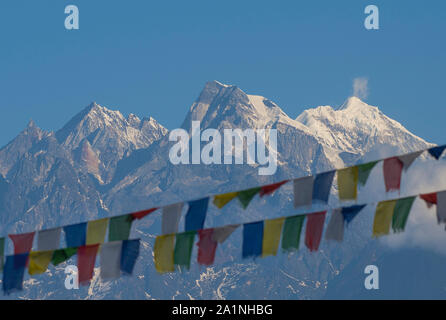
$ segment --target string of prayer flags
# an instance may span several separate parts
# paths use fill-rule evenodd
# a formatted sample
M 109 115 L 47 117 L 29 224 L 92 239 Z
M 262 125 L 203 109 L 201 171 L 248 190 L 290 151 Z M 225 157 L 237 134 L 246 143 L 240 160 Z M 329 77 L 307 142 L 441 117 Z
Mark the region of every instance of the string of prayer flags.
M 35 232 L 29 232 L 31 233 L 17 234 L 13 234 L 9 235 L 9 236 L 13 243 L 14 247 L 14 255 L 18 254 L 27 253 L 31 251 Z
M 87 245 L 96 244 L 100 244 L 104 242 L 108 224 L 109 220 L 109 218 L 105 218 L 97 220 L 89 221 L 87 225 L 87 230 L 86 243 Z
M 318 174 L 315 179 L 314 181 L 313 190 L 313 200 L 318 200 L 327 203 L 329 197 L 333 179 L 336 171 L 333 171 L 335 170 L 327 172 Z
M 412 207 L 414 201 L 416 197 L 408 197 L 406 198 L 398 199 L 395 205 L 394 211 L 392 219 L 392 228 L 394 232 L 399 232 L 404 231 L 407 220 Z
M 255 187 L 257 188 L 252 188 L 242 191 L 238 192 L 237 197 L 239 200 L 244 210 L 245 209 L 246 209 L 251 201 L 257 193 L 259 193 L 261 189 L 260 187 Z
M 388 201 L 379 202 L 376 208 L 373 227 L 373 236 L 378 237 L 384 235 L 389 234 L 392 218 L 395 207 L 397 200 L 390 200 Z
M 323 229 L 326 214 L 326 210 L 321 212 L 313 213 L 307 215 L 307 220 L 305 236 L 305 243 L 307 247 L 310 251 L 317 251 L 322 237 Z
M 264 221 L 263 235 L 262 250 L 262 256 L 265 257 L 271 255 L 276 255 L 280 241 L 283 226 L 285 218 L 281 217 L 282 218 L 270 219 Z
M 56 266 L 66 261 L 76 254 L 77 254 L 78 248 L 66 248 L 62 249 L 54 250 L 51 262 L 54 266 Z
M 262 186 L 260 191 L 259 193 L 260 197 L 262 197 L 266 195 L 270 195 L 272 194 L 284 184 L 289 181 L 287 180 L 285 180 L 278 183 Z
M 212 240 L 216 241 L 217 243 L 222 244 L 237 228 L 241 225 L 239 224 L 232 224 L 234 225 L 229 225 L 221 227 L 215 228 L 214 227 L 214 231 L 212 235 Z
M 446 145 L 442 145 L 444 146 L 438 146 L 428 149 L 428 153 L 437 160 L 441 157 L 443 153 L 446 148 Z
M 430 208 L 435 204 L 436 206 L 437 202 L 437 193 L 430 193 L 428 194 L 421 194 L 420 197 L 422 199 L 426 202 L 427 207 Z
M 344 219 L 341 208 L 337 208 L 337 209 L 332 210 L 332 214 L 325 233 L 325 238 L 328 240 L 342 241 L 343 240 L 344 230 Z
M 38 251 L 34 252 L 30 252 L 29 257 L 29 262 L 28 273 L 31 275 L 44 273 L 47 270 L 48 266 L 52 259 L 53 253 L 53 251 Z
M 418 152 L 413 152 L 405 155 L 399 156 L 398 157 L 399 160 L 403 163 L 403 167 L 404 171 L 407 171 L 408 169 L 415 160 L 417 158 L 424 152 L 422 151 L 416 151 Z
M 359 165 L 358 166 L 358 183 L 363 186 L 365 185 L 372 170 L 378 162 L 379 161 L 374 161 Z
M 260 256 L 262 254 L 263 234 L 263 221 L 258 222 L 243 224 L 243 243 L 242 254 L 243 258 Z
M 181 216 L 182 209 L 184 204 L 182 202 L 163 207 L 162 212 L 162 234 L 167 234 L 176 233 L 178 230 L 178 226 Z
M 202 265 L 212 265 L 214 261 L 215 257 L 216 247 L 217 249 L 218 242 L 213 239 L 214 228 L 209 229 L 198 230 L 199 240 L 197 243 L 198 249 L 197 262 Z
M 342 210 L 342 214 L 345 221 L 346 221 L 348 225 L 353 219 L 366 205 L 356 205 L 348 207 L 343 207 Z
M 140 247 L 140 240 L 138 239 L 135 239 L 131 240 L 123 240 L 122 243 L 120 266 L 122 272 L 129 275 L 133 273 L 133 270 L 136 263 L 136 261 L 139 255 Z
M 163 235 L 156 237 L 154 248 L 154 254 L 155 266 L 156 270 L 160 273 L 173 272 L 174 270 L 174 254 L 175 238 L 175 234 L 166 234 L 168 235 Z
M 109 219 L 109 231 L 108 240 L 109 242 L 114 241 L 125 240 L 129 239 L 133 219 L 131 214 L 127 214 L 127 215 L 116 216 Z
M 350 167 L 343 169 L 338 170 L 337 172 L 339 195 L 339 200 L 356 200 L 357 196 L 358 171 L 358 166 L 353 166 L 355 167 Z
M 11 255 L 6 257 L 6 260 L 4 268 L 2 285 L 3 283 L 3 290 L 6 295 L 8 295 L 13 292 L 23 290 L 23 282 L 24 272 L 26 268 L 27 263 L 29 254 L 27 253 L 23 253 L 21 254 Z
M 150 209 L 144 210 L 132 213 L 131 214 L 131 215 L 133 219 L 137 219 L 139 220 L 143 218 L 153 212 L 157 210 L 159 208 L 152 208 Z
M 79 247 L 85 245 L 86 237 L 86 235 L 87 223 L 80 223 L 78 224 L 70 225 L 63 227 L 64 233 L 65 231 L 66 245 L 68 247 Z
M 108 242 L 101 245 L 100 256 L 100 273 L 101 279 L 106 280 L 110 280 L 118 278 L 120 275 L 121 268 L 120 267 L 121 262 L 122 246 L 122 241 L 114 241 L 112 242 Z
M 306 216 L 304 215 L 297 215 L 295 216 L 287 217 L 284 222 L 282 240 L 282 249 L 286 251 L 297 250 L 299 249 L 299 245 L 300 241 L 302 227 Z
M 78 276 L 79 284 L 84 285 L 88 285 L 93 276 L 95 262 L 97 253 L 99 248 L 99 244 L 92 245 L 87 245 L 78 247 L 77 258 Z
M 442 191 L 437 193 L 437 219 L 438 223 L 446 223 L 446 191 Z
M 384 160 L 383 165 L 383 170 L 386 192 L 394 190 L 399 190 L 400 188 L 401 179 L 403 164 L 398 157 L 392 157 Z
M 189 207 L 186 215 L 185 224 L 185 231 L 199 230 L 203 228 L 207 212 L 209 200 L 208 196 L 205 198 L 189 202 Z
M 5 238 L 3 237 L 1 238 L 0 239 L 0 272 L 2 272 L 4 267 L 4 254 L 5 242 Z
M 237 197 L 238 192 L 230 192 L 223 194 L 214 196 L 213 202 L 215 206 L 216 206 L 220 209 L 222 208 L 233 199 L 236 197 Z
M 313 193 L 314 179 L 312 175 L 305 177 L 293 180 L 294 202 L 294 206 L 295 208 L 303 206 L 311 206 L 313 197 Z
M 37 235 L 37 250 L 40 251 L 46 251 L 58 249 L 60 245 L 61 228 L 59 227 L 57 228 L 56 228 L 44 230 L 39 231 Z
M 195 237 L 196 231 L 189 231 L 185 232 L 176 234 L 176 238 L 174 252 L 174 264 L 189 269 L 190 267 L 191 256 Z

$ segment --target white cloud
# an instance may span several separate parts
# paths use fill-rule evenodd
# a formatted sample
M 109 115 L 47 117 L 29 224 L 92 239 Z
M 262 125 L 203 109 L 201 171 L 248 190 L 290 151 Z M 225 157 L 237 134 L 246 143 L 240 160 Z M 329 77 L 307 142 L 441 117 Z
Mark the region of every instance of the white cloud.
M 353 95 L 361 99 L 366 99 L 368 95 L 369 92 L 368 87 L 368 79 L 364 77 L 358 77 L 353 80 Z

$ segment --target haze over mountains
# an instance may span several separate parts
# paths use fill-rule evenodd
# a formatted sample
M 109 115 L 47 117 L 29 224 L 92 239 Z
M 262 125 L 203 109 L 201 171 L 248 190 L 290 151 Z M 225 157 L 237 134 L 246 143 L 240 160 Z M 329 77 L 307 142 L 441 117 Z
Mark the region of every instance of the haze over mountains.
M 132 114 L 125 118 L 121 113 L 93 103 L 76 115 L 62 128 L 55 132 L 44 131 L 32 122 L 13 140 L 0 150 L 0 230 L 2 234 L 22 232 L 73 223 L 147 208 L 184 200 L 196 199 L 206 195 L 236 190 L 342 167 L 367 160 L 423 149 L 433 145 L 411 133 L 396 121 L 387 117 L 376 107 L 367 104 L 355 97 L 351 97 L 339 108 L 324 106 L 307 110 L 294 119 L 285 114 L 274 102 L 264 97 L 246 94 L 238 87 L 209 81 L 186 115 L 182 128 L 190 130 L 191 120 L 201 120 L 201 129 L 248 128 L 274 128 L 278 130 L 278 170 L 274 176 L 258 176 L 257 165 L 172 165 L 169 161 L 169 150 L 173 143 L 168 141 L 168 130 L 151 117 L 140 119 Z M 345 241 L 338 246 L 323 245 L 321 252 L 310 254 L 303 248 L 297 253 L 259 260 L 254 263 L 240 259 L 240 229 L 218 251 L 215 267 L 201 268 L 194 263 L 190 271 L 160 276 L 154 270 L 152 259 L 153 237 L 159 233 L 160 214 L 154 214 L 143 221 L 133 232 L 133 237 L 141 237 L 143 244 L 140 258 L 134 276 L 103 284 L 97 276 L 91 287 L 72 292 L 63 289 L 63 269 L 51 270 L 42 276 L 28 281 L 24 292 L 14 297 L 40 298 L 263 298 L 322 298 L 332 282 L 346 283 L 339 280 L 343 270 L 362 259 L 366 262 L 382 246 L 370 237 L 372 211 L 352 224 Z M 233 203 L 220 212 L 210 209 L 205 227 L 293 214 L 290 186 L 286 185 L 270 199 L 255 200 L 245 212 Z

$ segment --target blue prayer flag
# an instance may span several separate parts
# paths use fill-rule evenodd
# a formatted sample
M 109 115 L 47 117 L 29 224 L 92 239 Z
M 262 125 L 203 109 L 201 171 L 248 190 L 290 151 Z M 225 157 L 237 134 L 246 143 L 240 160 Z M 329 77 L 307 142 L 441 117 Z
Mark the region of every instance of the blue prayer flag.
M 355 205 L 353 206 L 347 207 L 343 207 L 342 210 L 342 214 L 345 222 L 350 223 L 353 219 L 366 205 Z
M 185 231 L 194 231 L 198 230 L 203 229 L 204 224 L 208 207 L 209 197 L 189 202 L 189 207 L 186 216 L 185 227 Z
M 441 156 L 442 155 L 444 150 L 446 149 L 446 145 L 442 145 L 444 146 L 439 146 L 428 149 L 429 154 L 434 157 L 434 158 L 438 160 Z
M 334 177 L 335 171 L 333 171 L 335 170 L 323 173 L 317 175 L 314 181 L 313 188 L 313 200 L 320 200 L 326 203 L 328 200 L 332 183 Z
M 86 241 L 87 223 L 81 223 L 79 224 L 71 225 L 63 227 L 65 234 L 67 247 L 78 247 L 86 245 Z
M 28 259 L 29 253 L 19 254 L 15 255 L 7 256 L 6 261 L 4 268 L 3 275 L 3 289 L 4 293 L 8 295 L 13 292 L 22 290 L 22 286 L 24 274 L 26 267 Z
M 139 255 L 140 243 L 140 239 L 135 239 L 137 240 L 125 240 L 122 242 L 121 261 L 120 263 L 121 267 L 121 271 L 128 274 L 132 274 L 134 266 Z
M 243 225 L 243 247 L 242 254 L 243 258 L 260 256 L 262 254 L 263 232 L 263 221 L 259 221 L 261 222 L 249 223 Z

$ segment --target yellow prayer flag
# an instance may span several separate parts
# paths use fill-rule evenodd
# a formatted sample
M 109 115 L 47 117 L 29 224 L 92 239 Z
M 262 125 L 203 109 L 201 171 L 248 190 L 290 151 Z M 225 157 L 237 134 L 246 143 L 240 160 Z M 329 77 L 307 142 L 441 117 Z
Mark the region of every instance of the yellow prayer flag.
M 238 195 L 238 192 L 232 192 L 228 193 L 219 195 L 216 195 L 213 200 L 214 205 L 215 205 L 220 209 L 223 207 Z
M 172 272 L 174 271 L 174 254 L 175 238 L 175 234 L 170 234 L 166 235 L 162 235 L 157 237 L 155 241 L 154 252 L 155 268 L 159 273 Z
M 89 245 L 95 244 L 99 244 L 103 243 L 105 238 L 108 222 L 109 218 L 105 218 L 101 219 L 92 221 L 89 221 L 87 227 L 87 233 L 86 244 Z
M 29 264 L 28 273 L 31 275 L 44 273 L 46 271 L 51 260 L 53 255 L 53 251 L 38 251 L 36 252 L 31 252 L 29 255 Z
M 281 236 L 282 228 L 285 218 L 283 217 L 281 218 L 273 219 L 264 221 L 263 237 L 262 250 L 262 256 L 265 257 L 271 255 L 276 255 L 278 248 Z
M 390 201 L 386 201 L 378 203 L 376 210 L 374 219 L 373 232 L 373 237 L 378 237 L 389 233 L 391 223 L 395 206 L 397 201 L 395 199 Z
M 339 192 L 339 199 L 344 200 L 355 200 L 357 197 L 358 170 L 357 165 L 349 168 L 341 169 L 337 171 L 338 186 Z

